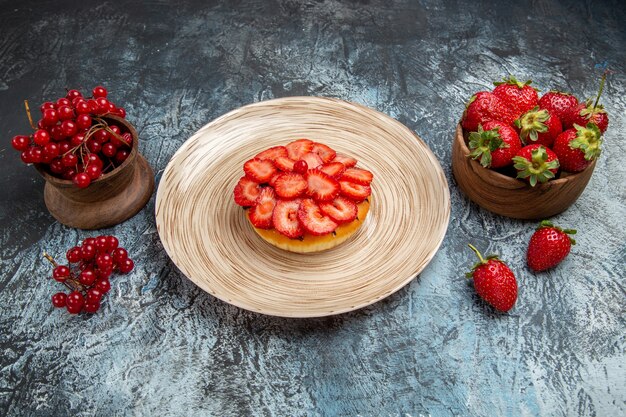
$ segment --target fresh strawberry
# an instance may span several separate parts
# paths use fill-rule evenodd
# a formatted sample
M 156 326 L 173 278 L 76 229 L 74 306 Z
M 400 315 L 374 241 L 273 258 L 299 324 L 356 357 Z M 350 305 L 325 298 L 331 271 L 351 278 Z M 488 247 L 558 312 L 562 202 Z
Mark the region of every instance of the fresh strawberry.
M 301 199 L 296 199 L 292 200 L 278 200 L 273 212 L 272 222 L 276 230 L 280 233 L 290 238 L 297 238 L 303 235 L 304 231 L 298 219 L 298 211 L 301 203 Z
M 305 230 L 313 235 L 324 235 L 333 232 L 338 226 L 331 218 L 323 214 L 316 202 L 311 199 L 304 199 L 300 204 L 298 212 L 298 219 Z
M 286 147 L 282 146 L 277 146 L 270 148 L 261 152 L 254 157 L 260 159 L 268 159 L 272 161 L 279 157 L 287 157 L 288 153 Z
M 334 221 L 339 224 L 351 222 L 356 219 L 358 212 L 358 206 L 351 200 L 341 196 L 340 196 L 329 202 L 323 202 L 319 203 L 319 207 L 324 214 L 328 216 Z
M 578 105 L 578 99 L 572 94 L 551 90 L 542 96 L 539 101 L 539 107 L 542 109 L 548 110 L 550 114 L 559 118 L 563 122 L 565 115 L 572 109 Z
M 548 110 L 539 110 L 538 106 L 525 113 L 518 119 L 514 122 L 519 131 L 520 140 L 525 144 L 532 144 L 534 143 L 543 145 L 547 147 L 551 147 L 555 139 L 563 130 L 560 119 L 550 114 Z
M 308 139 L 300 139 L 287 144 L 286 146 L 288 153 L 289 158 L 295 161 L 299 160 L 305 154 L 309 152 L 313 149 L 314 142 Z
M 262 190 L 256 201 L 254 206 L 250 208 L 248 214 L 251 222 L 256 228 L 268 229 L 272 227 L 272 217 L 274 208 L 276 204 L 276 200 L 274 190 L 270 187 L 264 187 Z
M 522 114 L 532 109 L 538 105 L 538 95 L 536 90 L 529 85 L 533 82 L 529 80 L 523 83 L 511 76 L 508 78 L 504 78 L 502 82 L 494 82 L 495 87 L 493 91 L 493 94 L 500 99 L 513 110 L 516 119 Z
M 309 169 L 305 176 L 308 187 L 307 194 L 317 201 L 331 201 L 340 193 L 340 185 L 336 180 L 327 174 L 317 169 Z
M 495 255 L 491 255 L 484 259 L 480 253 L 471 243 L 469 247 L 475 252 L 480 261 L 474 265 L 471 272 L 467 273 L 468 278 L 473 278 L 475 290 L 482 299 L 497 310 L 503 312 L 509 311 L 514 305 L 517 299 L 518 288 L 515 276 L 509 267 Z
M 461 123 L 463 128 L 469 131 L 476 131 L 479 125 L 491 120 L 498 120 L 508 124 L 512 124 L 516 117 L 510 107 L 504 102 L 490 92 L 479 92 L 472 96 L 464 112 Z
M 485 167 L 490 168 L 501 168 L 512 164 L 512 159 L 521 148 L 521 143 L 517 133 L 511 126 L 499 121 L 489 121 L 482 125 L 478 125 L 478 132 L 471 132 L 469 136 L 469 148 L 471 151 L 469 155 L 472 159 L 476 160 L 480 159 L 480 164 Z
M 373 174 L 369 171 L 363 169 L 357 168 L 348 168 L 342 175 L 341 179 L 354 183 L 364 185 L 368 185 L 372 182 L 373 178 Z
M 339 162 L 343 164 L 346 168 L 350 168 L 356 165 L 358 161 L 354 158 L 341 154 L 337 154 L 332 162 Z
M 531 270 L 538 271 L 543 271 L 555 267 L 566 258 L 570 251 L 571 245 L 576 243 L 574 239 L 568 235 L 575 234 L 577 230 L 569 229 L 562 229 L 545 220 L 540 223 L 540 224 L 530 239 L 527 254 L 527 263 Z
M 561 169 L 570 172 L 579 172 L 585 169 L 600 155 L 602 142 L 601 133 L 598 127 L 594 123 L 590 123 L 585 127 L 574 125 L 574 128 L 566 130 L 558 136 L 554 144 L 553 149 L 559 160 Z
M 249 207 L 254 205 L 257 198 L 261 192 L 261 188 L 258 183 L 254 182 L 245 176 L 241 177 L 238 183 L 234 189 L 234 199 L 237 204 L 244 207 Z
M 550 149 L 538 144 L 528 145 L 522 148 L 513 159 L 514 166 L 518 172 L 517 177 L 526 180 L 534 187 L 538 182 L 543 183 L 555 177 L 559 167 L 559 161 L 555 153 Z
M 281 174 L 282 176 L 282 172 L 281 171 L 277 171 L 270 179 L 268 182 L 268 185 L 274 188 L 276 187 L 276 181 Z
M 599 90 L 594 102 L 590 100 L 584 103 L 580 103 L 569 111 L 564 117 L 563 123 L 566 130 L 572 127 L 576 124 L 580 126 L 586 126 L 590 123 L 595 123 L 603 134 L 606 130 L 609 122 L 608 115 L 599 101 L 603 91 L 604 85 L 606 80 L 607 72 L 605 72 L 602 77 L 600 83 Z
M 313 169 L 323 164 L 323 162 L 321 158 L 318 154 L 311 152 L 310 152 L 301 156 L 300 160 L 302 160 L 306 162 L 309 169 Z
M 345 180 L 339 180 L 340 190 L 341 188 L 340 194 L 356 202 L 360 202 L 366 199 L 371 193 L 371 187 L 368 185 L 355 184 L 355 183 Z
M 307 188 L 307 182 L 301 174 L 285 172 L 279 175 L 275 182 L 274 187 L 277 195 L 282 198 L 289 199 L 295 198 L 301 196 Z
M 342 164 L 344 163 L 336 162 L 331 162 L 325 164 L 320 167 L 319 166 L 320 172 L 321 171 L 335 178 L 339 178 L 345 171 L 346 169 L 345 165 Z
M 289 172 L 293 171 L 295 161 L 287 157 L 279 156 L 274 161 L 274 165 L 280 170 L 285 172 Z
M 276 168 L 270 160 L 252 159 L 244 163 L 244 171 L 247 177 L 258 183 L 267 183 L 276 171 Z
M 336 156 L 336 152 L 331 148 L 326 145 L 319 143 L 314 143 L 311 152 L 319 155 L 323 163 L 327 163 L 333 160 Z

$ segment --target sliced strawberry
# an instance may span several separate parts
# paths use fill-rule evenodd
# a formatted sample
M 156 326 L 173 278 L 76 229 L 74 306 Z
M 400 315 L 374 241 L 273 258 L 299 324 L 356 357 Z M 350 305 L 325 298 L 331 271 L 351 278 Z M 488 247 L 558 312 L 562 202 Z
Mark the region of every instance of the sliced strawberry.
M 323 164 L 323 162 L 319 155 L 315 153 L 310 152 L 301 156 L 300 160 L 302 160 L 306 162 L 309 169 L 313 169 Z
M 272 221 L 274 228 L 280 233 L 290 238 L 296 238 L 301 236 L 304 234 L 304 230 L 301 225 L 298 219 L 298 212 L 301 201 L 301 199 L 296 199 L 292 200 L 278 200 L 273 212 Z
M 347 198 L 339 196 L 330 202 L 323 202 L 319 203 L 320 210 L 338 224 L 351 222 L 356 219 L 358 212 L 357 205 L 351 200 Z
M 265 160 L 263 159 L 267 159 L 273 161 L 279 157 L 287 157 L 288 153 L 286 147 L 282 146 L 276 146 L 271 148 L 270 148 L 261 152 L 254 157 L 255 158 Z
M 237 204 L 244 207 L 249 207 L 254 205 L 256 200 L 259 195 L 261 191 L 259 184 L 255 182 L 244 176 L 245 177 L 241 177 L 238 183 L 234 189 L 234 199 Z
M 292 173 L 281 173 L 275 181 L 275 185 L 274 186 L 276 193 L 279 197 L 289 199 L 298 197 L 302 195 L 308 186 L 307 182 L 302 174 Z
M 346 168 L 350 168 L 355 166 L 357 164 L 357 160 L 351 157 L 341 154 L 336 154 L 335 158 L 334 158 L 333 162 L 341 162 Z
M 285 146 L 287 149 L 289 158 L 295 161 L 299 160 L 305 154 L 312 151 L 314 142 L 308 139 L 300 139 L 290 143 Z
M 305 230 L 313 235 L 324 235 L 333 232 L 338 226 L 331 218 L 323 214 L 319 207 L 313 199 L 304 199 L 300 204 L 298 212 L 298 219 Z
M 283 172 L 277 171 L 270 179 L 268 182 L 269 185 L 274 188 L 276 187 L 276 181 L 278 178 L 282 173 Z
M 251 222 L 256 228 L 268 229 L 272 227 L 272 221 L 273 211 L 276 204 L 276 200 L 274 190 L 270 187 L 264 187 L 262 190 L 256 201 L 254 206 L 250 208 L 248 214 Z
M 343 174 L 346 169 L 345 165 L 339 162 L 329 162 L 331 163 L 326 163 L 319 167 L 318 169 L 323 172 L 331 176 L 332 177 L 338 178 Z
M 307 194 L 312 197 L 317 201 L 329 201 L 334 199 L 340 192 L 339 182 L 327 174 L 317 169 L 311 169 L 306 172 L 307 190 Z
M 258 183 L 267 183 L 276 171 L 276 168 L 270 160 L 252 159 L 244 163 L 244 171 L 247 177 Z
M 346 180 L 358 184 L 365 185 L 369 185 L 373 178 L 373 174 L 369 171 L 363 169 L 357 168 L 348 168 L 343 174 L 341 178 L 342 180 Z
M 360 202 L 366 199 L 371 193 L 371 186 L 367 185 L 356 184 L 346 180 L 340 180 L 339 182 L 341 189 L 341 195 L 342 195 L 356 202 Z
M 327 163 L 331 161 L 336 157 L 336 153 L 333 149 L 326 145 L 320 143 L 314 142 L 311 152 L 318 154 L 324 163 Z
M 274 161 L 275 166 L 282 171 L 286 172 L 290 172 L 293 171 L 293 168 L 295 161 L 287 157 L 279 156 Z

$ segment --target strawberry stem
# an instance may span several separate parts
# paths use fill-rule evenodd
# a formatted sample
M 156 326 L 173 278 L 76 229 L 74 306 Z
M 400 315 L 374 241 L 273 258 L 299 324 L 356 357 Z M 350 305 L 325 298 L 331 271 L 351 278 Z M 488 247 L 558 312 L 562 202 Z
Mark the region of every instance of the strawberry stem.
M 24 103 L 27 115 L 30 125 L 33 130 L 36 130 L 36 127 L 32 118 L 31 112 L 29 107 L 28 100 L 24 100 Z
M 487 263 L 486 262 L 479 251 L 471 244 L 468 244 L 468 245 L 475 253 L 479 259 L 481 264 Z
M 600 86 L 595 102 L 593 108 L 592 115 L 592 117 L 595 112 L 595 110 L 597 106 L 604 87 L 608 71 L 608 70 L 604 72 L 601 78 Z

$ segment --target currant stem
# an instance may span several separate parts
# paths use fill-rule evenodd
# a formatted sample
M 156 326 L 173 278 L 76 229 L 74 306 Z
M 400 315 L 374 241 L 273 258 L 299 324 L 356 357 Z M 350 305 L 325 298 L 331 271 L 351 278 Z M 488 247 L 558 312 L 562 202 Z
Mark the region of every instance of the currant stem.
M 47 260 L 56 268 L 58 265 L 56 261 L 55 261 L 53 257 L 46 252 L 44 250 L 43 255 L 43 257 Z
M 478 257 L 480 261 L 480 263 L 484 263 L 486 262 L 480 253 L 472 244 L 468 244 L 468 245 L 475 253 Z
M 29 107 L 28 100 L 24 100 L 24 103 L 27 115 L 30 125 L 33 130 L 36 130 L 36 127 L 32 118 L 31 112 Z

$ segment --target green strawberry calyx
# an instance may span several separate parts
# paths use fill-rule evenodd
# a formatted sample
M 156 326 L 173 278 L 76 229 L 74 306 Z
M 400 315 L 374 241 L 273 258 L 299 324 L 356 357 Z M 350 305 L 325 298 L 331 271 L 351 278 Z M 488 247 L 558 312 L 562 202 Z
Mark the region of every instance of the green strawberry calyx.
M 469 133 L 469 146 L 471 153 L 467 156 L 475 160 L 480 159 L 480 163 L 483 167 L 490 168 L 492 161 L 492 152 L 500 148 L 508 148 L 510 145 L 503 141 L 499 133 L 499 128 L 495 128 L 487 131 L 483 130 L 482 125 L 479 124 L 478 131 Z
M 542 220 L 544 221 L 541 221 L 536 230 L 540 230 L 546 228 L 550 228 L 564 233 L 569 236 L 568 237 L 572 245 L 575 245 L 576 243 L 575 239 L 568 235 L 572 235 L 577 233 L 578 232 L 574 229 L 563 229 L 559 227 L 554 225 L 554 224 L 547 220 Z
M 479 259 L 479 260 L 480 261 L 473 265 L 473 266 L 470 272 L 466 273 L 466 277 L 468 278 L 472 278 L 473 277 L 473 273 L 479 266 L 487 264 L 490 260 L 496 260 L 501 262 L 503 261 L 500 261 L 497 255 L 488 255 L 485 259 L 478 250 L 472 244 L 468 244 L 468 245 L 475 253 Z
M 576 129 L 576 138 L 569 143 L 570 149 L 580 149 L 584 154 L 584 158 L 587 160 L 592 160 L 597 158 L 601 153 L 601 146 L 602 142 L 601 131 L 595 123 L 588 123 L 586 127 L 584 127 L 574 124 L 574 128 Z
M 509 78 L 503 77 L 503 81 L 499 81 L 492 83 L 496 86 L 504 84 L 515 85 L 520 89 L 524 88 L 524 86 L 529 85 L 533 82 L 530 80 L 523 82 L 518 81 L 513 75 L 509 75 Z
M 527 141 L 528 137 L 533 142 L 538 141 L 538 133 L 542 133 L 548 131 L 548 128 L 545 122 L 551 117 L 548 111 L 544 109 L 540 110 L 538 106 L 537 106 L 525 113 L 513 123 L 520 129 L 520 138 L 524 144 L 528 144 Z
M 548 155 L 545 147 L 541 146 L 533 150 L 531 156 L 531 161 L 521 156 L 517 156 L 513 158 L 514 166 L 518 171 L 517 178 L 523 179 L 527 179 L 533 188 L 538 182 L 543 183 L 551 179 L 555 176 L 551 169 L 558 169 L 559 163 L 557 159 L 548 162 Z

